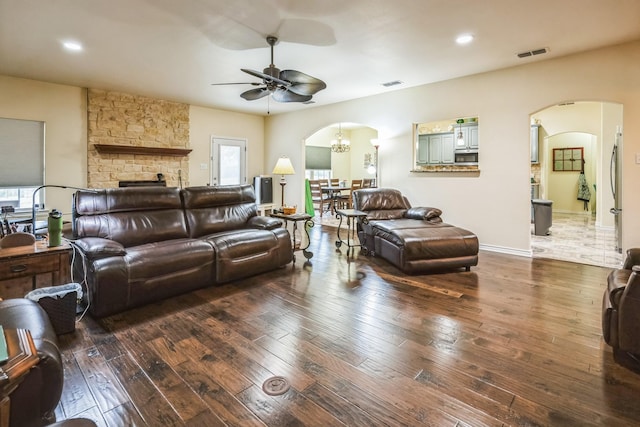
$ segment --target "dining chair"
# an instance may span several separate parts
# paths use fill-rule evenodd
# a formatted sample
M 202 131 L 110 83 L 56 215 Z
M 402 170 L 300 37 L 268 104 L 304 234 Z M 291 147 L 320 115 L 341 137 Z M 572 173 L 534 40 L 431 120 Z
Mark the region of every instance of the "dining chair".
M 330 186 L 335 187 L 339 186 L 340 181 L 339 178 L 330 178 L 329 180 Z
M 338 199 L 339 201 L 339 206 L 344 209 L 352 209 L 353 205 L 353 191 L 363 188 L 363 179 L 355 179 L 351 181 L 351 185 L 348 189 L 348 194 L 341 194 Z
M 362 188 L 370 188 L 372 187 L 373 179 L 369 178 L 366 178 L 362 180 Z
M 314 210 L 317 207 L 319 214 L 321 217 L 325 211 L 330 211 L 331 207 L 331 200 L 328 194 L 322 190 L 322 180 L 309 180 L 310 187 L 312 200 L 314 205 Z M 328 206 L 325 210 L 325 203 Z

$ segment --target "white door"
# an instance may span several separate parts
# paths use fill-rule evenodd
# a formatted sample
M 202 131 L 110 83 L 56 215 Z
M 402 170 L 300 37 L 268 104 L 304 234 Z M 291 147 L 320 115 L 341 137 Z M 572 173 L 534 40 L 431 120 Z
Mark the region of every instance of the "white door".
M 226 185 L 237 185 L 246 183 L 246 140 L 242 139 L 233 139 L 212 137 L 211 176 L 211 186 Z

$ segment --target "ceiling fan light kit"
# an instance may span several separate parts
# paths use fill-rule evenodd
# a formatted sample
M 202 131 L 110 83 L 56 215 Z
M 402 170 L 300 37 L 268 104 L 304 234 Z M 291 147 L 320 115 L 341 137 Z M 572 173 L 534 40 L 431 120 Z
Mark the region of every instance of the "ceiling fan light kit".
M 233 84 L 242 84 L 261 85 L 261 87 L 244 91 L 240 96 L 244 99 L 250 101 L 259 99 L 270 95 L 276 102 L 307 102 L 311 100 L 314 94 L 326 88 L 326 84 L 321 80 L 296 70 L 281 70 L 274 65 L 274 46 L 278 39 L 274 36 L 269 36 L 266 38 L 271 50 L 271 64 L 261 72 L 243 68 L 241 71 L 258 78 L 262 79 L 262 83 L 222 83 L 218 85 Z

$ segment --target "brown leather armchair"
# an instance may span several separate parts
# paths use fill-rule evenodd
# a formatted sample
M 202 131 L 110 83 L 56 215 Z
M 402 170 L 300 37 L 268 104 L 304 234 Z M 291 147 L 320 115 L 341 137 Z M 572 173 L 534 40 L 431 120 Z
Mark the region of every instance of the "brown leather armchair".
M 640 248 L 629 249 L 622 269 L 613 270 L 608 276 L 606 289 L 603 298 L 603 310 L 602 321 L 603 335 L 605 342 L 613 348 L 614 358 L 618 363 L 636 371 L 640 371 Z
M 28 372 L 15 390 L 10 394 L 10 425 L 26 427 L 33 426 L 42 426 L 55 421 L 54 411 L 59 401 L 63 386 L 63 368 L 61 356 L 57 343 L 57 337 L 46 313 L 37 303 L 26 299 L 19 298 L 0 301 L 0 323 L 4 329 L 28 329 L 33 339 L 40 361 Z

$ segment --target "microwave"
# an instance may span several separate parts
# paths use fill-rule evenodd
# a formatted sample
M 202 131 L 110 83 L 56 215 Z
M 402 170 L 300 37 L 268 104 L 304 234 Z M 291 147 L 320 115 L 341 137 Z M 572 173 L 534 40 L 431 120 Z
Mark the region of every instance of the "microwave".
M 473 165 L 478 163 L 478 151 L 463 151 L 459 152 L 454 152 L 454 163 L 461 165 Z

